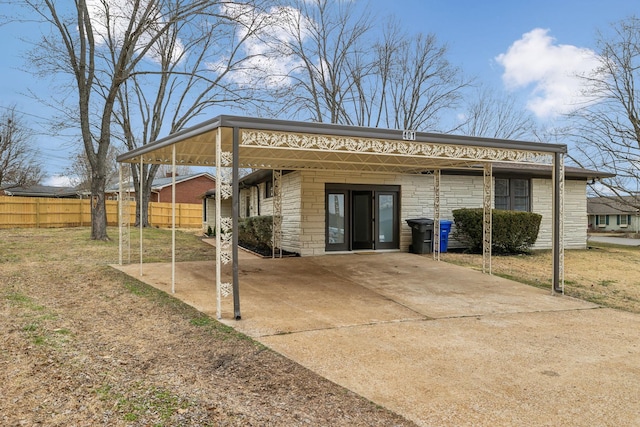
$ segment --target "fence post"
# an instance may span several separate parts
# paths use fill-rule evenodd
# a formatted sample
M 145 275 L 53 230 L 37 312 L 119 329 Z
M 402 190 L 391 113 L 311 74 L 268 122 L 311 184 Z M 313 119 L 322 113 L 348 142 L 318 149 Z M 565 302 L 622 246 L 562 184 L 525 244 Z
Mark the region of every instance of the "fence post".
M 36 215 L 36 228 L 40 228 L 40 201 L 37 197 L 35 201 Z

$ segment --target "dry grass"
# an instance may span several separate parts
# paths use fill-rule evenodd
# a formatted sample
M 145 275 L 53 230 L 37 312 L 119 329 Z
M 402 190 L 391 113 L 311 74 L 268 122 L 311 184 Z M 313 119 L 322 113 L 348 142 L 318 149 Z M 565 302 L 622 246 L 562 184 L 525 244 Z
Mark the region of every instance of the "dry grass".
M 605 306 L 640 313 L 640 247 L 624 247 L 597 243 L 584 250 L 565 250 L 565 294 L 590 301 Z M 552 264 L 550 251 L 538 251 L 530 255 L 506 256 L 493 256 L 492 261 L 492 270 L 494 274 L 539 287 L 551 289 Z M 441 260 L 478 269 L 482 268 L 482 256 L 456 253 L 441 254 Z
M 407 426 L 413 424 L 330 382 L 197 311 L 191 307 L 108 266 L 118 259 L 118 241 L 90 241 L 88 228 L 35 230 L 0 230 L 0 421 L 0 425 L 93 426 L 249 426 L 280 425 Z M 143 233 L 146 261 L 169 261 L 171 256 L 171 232 L 151 228 Z M 177 259 L 182 261 L 212 259 L 212 248 L 193 233 L 177 232 L 178 248 Z M 138 259 L 136 230 L 132 238 L 132 259 Z M 117 239 L 117 230 L 112 229 L 109 236 Z

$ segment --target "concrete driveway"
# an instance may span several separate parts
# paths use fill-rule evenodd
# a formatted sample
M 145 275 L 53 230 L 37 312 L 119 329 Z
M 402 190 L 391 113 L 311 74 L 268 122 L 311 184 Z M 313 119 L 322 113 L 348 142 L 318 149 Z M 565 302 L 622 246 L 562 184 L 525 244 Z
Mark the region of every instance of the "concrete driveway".
M 588 235 L 588 242 L 596 242 L 612 244 L 624 246 L 640 246 L 640 239 L 629 238 L 613 236 Z
M 424 426 L 497 425 L 640 425 L 640 351 L 639 316 L 594 305 L 479 272 L 407 253 L 373 253 L 270 260 L 245 257 L 240 261 L 242 321 L 233 321 L 231 298 L 223 304 L 223 322 L 327 378 Z M 216 315 L 212 263 L 182 263 L 178 265 L 175 296 L 205 312 Z M 165 291 L 169 291 L 170 265 L 145 264 L 143 280 Z M 137 265 L 121 268 L 137 277 Z

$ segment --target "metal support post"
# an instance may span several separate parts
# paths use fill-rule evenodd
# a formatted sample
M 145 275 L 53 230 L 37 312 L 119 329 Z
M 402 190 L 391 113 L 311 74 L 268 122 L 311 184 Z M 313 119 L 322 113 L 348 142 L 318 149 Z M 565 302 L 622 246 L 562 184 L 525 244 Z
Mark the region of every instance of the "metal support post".
M 176 269 L 175 265 L 176 255 L 176 211 L 175 207 L 176 191 L 176 148 L 175 143 L 172 147 L 172 280 L 171 291 L 173 295 L 175 292 L 175 275 Z
M 123 203 L 124 205 L 123 196 L 123 165 L 121 162 L 119 165 L 119 184 L 118 207 L 118 214 L 119 236 L 119 254 L 118 259 L 119 265 L 123 265 L 123 209 Z
M 491 267 L 492 243 L 492 211 L 493 189 L 492 167 L 492 163 L 485 163 L 484 166 L 483 193 L 483 273 L 492 274 Z
M 236 321 L 241 319 L 239 291 L 238 249 L 239 208 L 240 199 L 239 194 L 239 129 L 234 126 L 233 131 L 232 166 L 232 249 L 233 271 L 233 279 L 232 286 L 234 309 L 234 317 Z
M 433 254 L 434 260 L 440 261 L 440 191 L 441 171 L 441 169 L 434 170 L 434 220 L 432 241 L 433 247 Z
M 273 170 L 272 177 L 272 187 L 273 193 L 272 201 L 273 205 L 272 226 L 272 258 L 276 258 L 276 250 L 278 253 L 278 257 L 282 258 L 282 193 L 281 189 L 282 175 L 282 170 Z
M 552 217 L 553 225 L 553 231 L 552 235 L 553 245 L 553 280 L 552 293 L 564 293 L 564 185 L 564 157 L 563 153 L 555 153 L 553 161 L 553 213 Z

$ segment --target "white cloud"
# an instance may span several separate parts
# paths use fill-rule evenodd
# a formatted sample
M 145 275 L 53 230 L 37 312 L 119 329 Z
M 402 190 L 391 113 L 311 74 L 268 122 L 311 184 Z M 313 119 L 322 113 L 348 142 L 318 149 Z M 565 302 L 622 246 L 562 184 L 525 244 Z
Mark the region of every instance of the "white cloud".
M 261 23 L 262 27 L 258 32 L 249 36 L 243 43 L 242 48 L 247 58 L 243 63 L 241 69 L 237 69 L 228 76 L 232 81 L 238 84 L 251 87 L 262 86 L 280 88 L 286 87 L 292 84 L 292 74 L 305 65 L 303 61 L 293 54 L 290 47 L 300 42 L 305 42 L 309 36 L 309 27 L 312 23 L 305 18 L 298 9 L 291 7 L 274 6 L 265 13 L 259 12 L 247 5 L 236 4 L 224 6 L 224 12 L 242 24 L 240 38 L 245 37 L 248 32 L 248 28 L 252 28 L 257 23 Z M 213 63 L 208 64 L 210 69 L 215 72 L 221 72 L 226 66 L 226 59 Z
M 64 187 L 73 187 L 77 185 L 78 181 L 78 177 L 73 177 L 61 175 L 54 175 L 49 177 L 43 181 L 43 185 L 47 186 Z
M 512 90 L 532 87 L 527 106 L 538 117 L 547 118 L 570 112 L 585 100 L 581 95 L 583 81 L 577 76 L 590 74 L 597 67 L 599 59 L 595 52 L 589 49 L 568 45 L 557 44 L 555 39 L 548 34 L 550 30 L 537 28 L 523 35 L 521 39 L 514 42 L 506 52 L 496 56 L 496 61 L 504 67 L 503 82 L 508 89 Z

